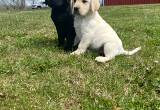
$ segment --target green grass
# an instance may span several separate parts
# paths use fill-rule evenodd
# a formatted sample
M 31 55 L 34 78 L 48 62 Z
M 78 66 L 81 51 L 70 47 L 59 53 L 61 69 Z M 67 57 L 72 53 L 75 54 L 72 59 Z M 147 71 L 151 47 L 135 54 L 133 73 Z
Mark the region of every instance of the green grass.
M 119 109 L 128 110 L 160 110 L 160 52 L 160 5 L 140 5 L 138 6 L 128 6 L 104 7 L 100 9 L 100 13 L 105 20 L 114 28 L 122 40 L 125 48 L 130 49 L 140 46 L 142 46 L 142 50 L 133 56 L 119 56 L 107 63 L 101 64 L 94 61 L 96 54 L 91 52 L 81 56 L 71 56 L 67 53 L 63 52 L 63 50 L 56 47 L 57 39 L 57 35 L 50 17 L 50 10 L 13 11 L 0 12 L 0 110 L 10 110 L 8 109 L 22 110 L 26 109 L 31 110 L 78 110 L 82 109 L 85 110 L 121 110 Z

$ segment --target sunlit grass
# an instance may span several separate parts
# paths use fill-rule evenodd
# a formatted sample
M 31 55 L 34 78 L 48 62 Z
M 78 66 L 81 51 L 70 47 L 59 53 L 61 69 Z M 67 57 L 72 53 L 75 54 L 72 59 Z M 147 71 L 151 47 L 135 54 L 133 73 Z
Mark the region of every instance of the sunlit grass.
M 94 61 L 96 54 L 91 52 L 81 56 L 71 56 L 67 53 L 63 52 L 63 50 L 56 47 L 57 39 L 55 28 L 50 18 L 50 10 L 13 11 L 0 12 L 0 89 L 0 110 L 17 109 L 23 110 L 24 109 L 38 109 L 45 110 L 49 109 L 58 110 L 71 110 L 69 109 L 77 110 L 81 109 L 88 110 L 115 110 L 119 109 L 130 110 L 160 110 L 160 67 L 159 63 L 160 59 L 160 5 L 146 5 L 140 6 L 120 6 L 104 7 L 100 9 L 100 13 L 105 20 L 115 29 L 122 40 L 125 48 L 130 49 L 141 46 L 143 50 L 132 56 L 119 56 L 109 62 L 104 64 L 100 64 Z

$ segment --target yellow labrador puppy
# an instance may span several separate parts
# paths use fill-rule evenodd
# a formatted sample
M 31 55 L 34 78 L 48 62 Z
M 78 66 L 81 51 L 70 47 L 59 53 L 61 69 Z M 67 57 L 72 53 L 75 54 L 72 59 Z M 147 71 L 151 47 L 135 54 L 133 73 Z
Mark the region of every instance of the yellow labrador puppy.
M 87 49 L 90 48 L 98 50 L 102 48 L 103 48 L 104 56 L 97 56 L 95 60 L 99 62 L 106 62 L 112 59 L 116 56 L 121 54 L 128 55 L 132 55 L 142 49 L 139 47 L 131 51 L 128 51 L 124 50 L 122 43 L 120 39 L 116 33 L 109 24 L 104 21 L 100 15 L 99 16 L 98 10 L 100 6 L 99 0 L 74 0 L 73 6 L 74 8 L 74 12 L 75 16 L 74 21 L 74 25 L 76 32 L 77 36 L 74 43 L 75 45 L 79 43 L 78 47 L 79 48 L 70 54 L 73 55 L 79 55 L 85 52 L 86 52 Z

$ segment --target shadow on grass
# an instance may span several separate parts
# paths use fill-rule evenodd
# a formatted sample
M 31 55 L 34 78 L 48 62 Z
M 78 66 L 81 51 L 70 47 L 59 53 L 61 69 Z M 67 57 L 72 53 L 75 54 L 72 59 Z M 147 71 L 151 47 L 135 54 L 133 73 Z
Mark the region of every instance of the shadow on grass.
M 31 46 L 34 47 L 38 48 L 45 47 L 50 47 L 48 48 L 53 47 L 51 48 L 55 47 L 53 48 L 58 47 L 58 43 L 57 39 L 41 38 L 39 39 L 29 39 L 33 41 L 31 41 Z
M 59 48 L 58 45 L 58 40 L 57 39 L 45 38 L 35 38 L 25 39 L 19 38 L 21 39 L 18 39 L 15 45 L 20 49 L 29 48 L 35 48 L 40 49 L 44 48 L 52 50 L 56 50 L 54 49 L 59 50 L 63 50 L 63 48 Z

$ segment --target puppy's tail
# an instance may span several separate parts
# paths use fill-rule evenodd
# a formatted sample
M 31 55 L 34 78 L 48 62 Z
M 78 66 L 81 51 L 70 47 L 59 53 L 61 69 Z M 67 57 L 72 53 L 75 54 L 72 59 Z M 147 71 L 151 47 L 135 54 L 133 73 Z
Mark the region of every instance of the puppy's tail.
M 134 50 L 130 51 L 128 51 L 124 50 L 123 54 L 126 55 L 132 55 L 136 53 L 141 50 L 141 47 L 136 48 Z

